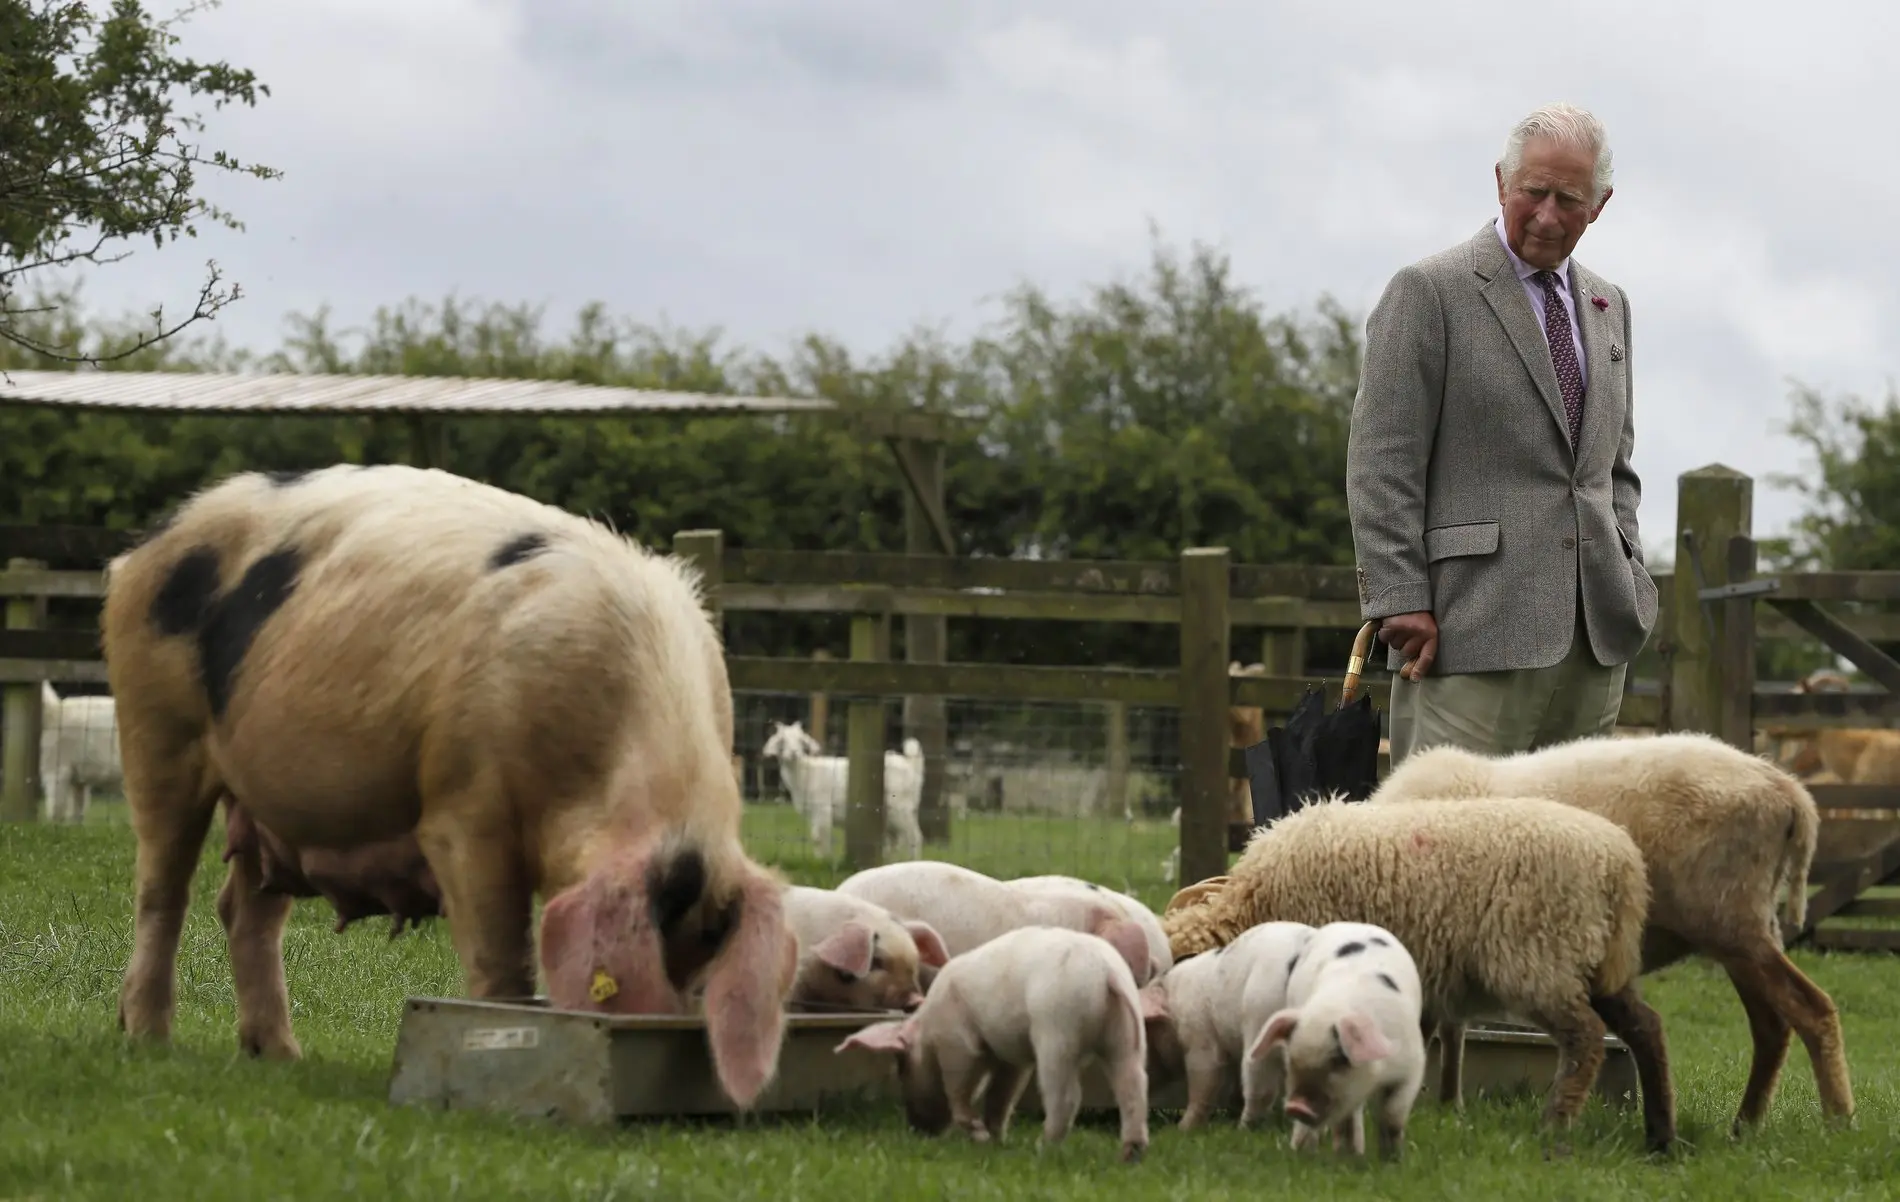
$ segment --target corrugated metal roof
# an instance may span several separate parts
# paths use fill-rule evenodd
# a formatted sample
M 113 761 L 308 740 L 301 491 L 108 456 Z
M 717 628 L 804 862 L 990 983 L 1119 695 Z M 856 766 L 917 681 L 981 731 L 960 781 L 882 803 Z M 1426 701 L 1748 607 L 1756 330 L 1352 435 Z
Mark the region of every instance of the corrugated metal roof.
M 590 385 L 564 381 L 353 375 L 12 370 L 0 377 L 0 402 L 100 410 L 228 413 L 389 414 L 527 414 L 547 416 L 636 413 L 696 415 L 828 412 L 837 409 L 832 401 L 813 398 L 727 396 Z

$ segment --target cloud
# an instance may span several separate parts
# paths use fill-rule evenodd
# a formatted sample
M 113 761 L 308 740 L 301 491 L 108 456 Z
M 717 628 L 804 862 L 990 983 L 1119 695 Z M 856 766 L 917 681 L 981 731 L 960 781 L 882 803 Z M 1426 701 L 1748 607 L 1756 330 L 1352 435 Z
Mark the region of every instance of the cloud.
M 1604 117 L 1616 154 L 1616 197 L 1578 256 L 1631 295 L 1645 529 L 1652 544 L 1674 524 L 1674 476 L 1716 458 L 1757 475 L 1800 468 L 1800 449 L 1778 433 L 1794 375 L 1828 390 L 1884 394 L 1900 343 L 1900 229 L 1881 205 L 1900 185 L 1884 117 L 1900 7 L 1878 0 L 1789 9 L 1760 0 L 1592 3 L 1586 20 L 1567 10 L 1471 0 L 1450 20 L 1443 7 L 1398 2 L 1259 5 L 1220 0 L 1172 9 L 1126 0 L 930 0 L 901 6 L 864 0 L 536 0 L 322 0 L 273 5 L 231 2 L 186 24 L 187 52 L 253 66 L 275 93 L 256 109 L 211 115 L 212 142 L 286 169 L 282 182 L 215 181 L 212 193 L 250 227 L 139 255 L 89 282 L 91 300 L 119 310 L 188 299 L 204 258 L 214 254 L 249 294 L 217 327 L 239 343 L 274 344 L 284 313 L 330 303 L 342 321 L 361 321 L 378 305 L 451 293 L 546 304 L 555 322 L 591 299 L 636 318 L 712 328 L 766 350 L 818 330 L 872 352 L 924 321 L 966 333 L 993 314 L 995 297 L 1025 279 L 1063 295 L 1143 268 L 1150 219 L 1176 244 L 1199 239 L 1229 251 L 1238 276 L 1273 308 L 1306 306 L 1327 292 L 1364 312 L 1398 266 L 1467 237 L 1496 210 L 1491 170 L 1511 119 L 1546 99 L 1573 98 Z M 1785 526 L 1795 500 L 1758 484 L 1758 533 Z

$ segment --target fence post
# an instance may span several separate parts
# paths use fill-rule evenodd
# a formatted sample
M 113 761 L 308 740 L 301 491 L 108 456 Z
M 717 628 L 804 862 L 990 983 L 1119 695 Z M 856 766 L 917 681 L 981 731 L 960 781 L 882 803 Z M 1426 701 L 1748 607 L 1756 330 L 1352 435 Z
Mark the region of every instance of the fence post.
M 1182 551 L 1180 562 L 1180 595 L 1179 747 L 1182 769 L 1179 884 L 1183 886 L 1226 872 L 1226 811 L 1229 786 L 1227 710 L 1230 696 L 1228 665 L 1230 661 L 1229 597 L 1231 557 L 1228 548 L 1192 548 Z
M 814 692 L 808 695 L 808 731 L 822 748 L 826 745 L 829 711 L 829 695 L 823 692 Z M 814 661 L 823 662 L 831 659 L 831 653 L 823 647 L 812 650 L 811 657 Z
M 0 719 L 4 724 L 4 741 L 0 751 L 0 821 L 33 822 L 39 817 L 39 750 L 41 731 L 41 682 L 36 681 L 4 684 L 4 707 Z M 9 597 L 5 599 L 5 628 L 10 629 L 36 629 L 39 625 L 39 600 L 31 597 Z M 45 565 L 38 561 L 17 558 L 7 561 L 9 571 L 43 570 Z
M 884 773 L 886 710 L 884 697 L 854 698 L 848 706 L 847 733 L 846 861 L 849 871 L 858 871 L 881 864 L 885 830 Z M 890 621 L 888 613 L 853 615 L 851 626 L 851 660 L 881 662 L 890 659 Z
M 1730 680 L 1733 661 L 1728 653 L 1732 606 L 1745 602 L 1725 602 L 1705 606 L 1697 596 L 1699 589 L 1730 582 L 1730 541 L 1752 535 L 1752 478 L 1718 463 L 1683 473 L 1678 479 L 1678 524 L 1669 638 L 1668 675 L 1668 730 L 1706 732 L 1747 750 L 1752 748 L 1752 680 Z M 1730 710 L 1729 692 L 1745 688 L 1746 710 Z
M 1269 629 L 1263 636 L 1261 658 L 1268 676 L 1287 676 L 1302 677 L 1306 675 L 1306 629 L 1302 627 Z
M 1718 656 L 1723 687 L 1720 697 L 1718 736 L 1747 753 L 1754 750 L 1753 698 L 1756 678 L 1755 598 L 1746 596 L 1728 599 L 1718 607 L 1724 618 Z M 1757 547 L 1752 537 L 1739 533 L 1728 540 L 1725 549 L 1725 583 L 1742 583 L 1754 579 L 1757 565 Z
M 938 696 L 910 695 L 903 699 L 904 732 L 918 739 L 924 756 L 924 772 L 919 807 L 919 825 L 924 840 L 934 843 L 949 842 L 952 818 L 945 789 L 948 748 L 947 699 Z M 954 553 L 954 549 L 941 546 L 924 497 L 939 515 L 945 512 L 944 466 L 946 450 L 941 442 L 911 442 L 903 455 L 915 477 L 904 493 L 904 517 L 907 554 Z M 904 620 L 905 661 L 941 665 L 947 658 L 947 618 L 943 615 L 905 615 Z

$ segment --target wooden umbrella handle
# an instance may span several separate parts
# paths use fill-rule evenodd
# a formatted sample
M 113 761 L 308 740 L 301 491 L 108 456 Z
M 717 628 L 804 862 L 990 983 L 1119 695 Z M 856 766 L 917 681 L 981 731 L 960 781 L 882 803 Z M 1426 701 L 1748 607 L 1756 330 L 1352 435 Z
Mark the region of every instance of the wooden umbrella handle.
M 1362 673 L 1373 638 L 1379 626 L 1377 619 L 1366 621 L 1359 630 L 1354 641 L 1342 689 L 1341 704 L 1351 701 L 1357 693 Z

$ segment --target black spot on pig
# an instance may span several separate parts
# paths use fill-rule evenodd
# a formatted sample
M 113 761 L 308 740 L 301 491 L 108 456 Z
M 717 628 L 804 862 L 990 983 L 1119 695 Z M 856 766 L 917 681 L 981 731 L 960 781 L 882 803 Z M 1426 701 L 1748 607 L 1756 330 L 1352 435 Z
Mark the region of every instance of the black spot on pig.
M 547 547 L 546 535 L 536 532 L 529 532 L 512 538 L 494 551 L 489 558 L 487 566 L 490 571 L 499 571 L 524 561 Z
M 195 633 L 201 629 L 210 612 L 220 584 L 220 569 L 218 553 L 210 547 L 197 547 L 176 561 L 155 595 L 151 607 L 151 620 L 162 634 L 175 637 Z
M 1378 979 L 1394 992 L 1400 992 L 1400 988 L 1396 982 L 1391 976 L 1384 972 L 1380 972 L 1376 974 Z
M 1369 936 L 1369 942 L 1375 945 L 1385 947 L 1391 946 L 1390 941 L 1384 937 L 1376 934 Z
M 1339 946 L 1335 954 L 1340 958 L 1359 953 L 1365 950 L 1365 943 L 1358 941 L 1352 941 Z
M 295 469 L 281 470 L 268 470 L 261 473 L 274 488 L 286 488 L 301 482 L 309 473 L 309 469 Z
M 258 631 L 288 600 L 295 590 L 303 559 L 297 549 L 288 547 L 270 553 L 254 562 L 239 581 L 213 605 L 199 632 L 200 666 L 213 717 L 221 717 L 229 703 L 235 677 Z

